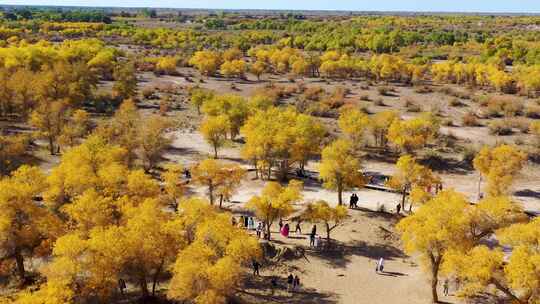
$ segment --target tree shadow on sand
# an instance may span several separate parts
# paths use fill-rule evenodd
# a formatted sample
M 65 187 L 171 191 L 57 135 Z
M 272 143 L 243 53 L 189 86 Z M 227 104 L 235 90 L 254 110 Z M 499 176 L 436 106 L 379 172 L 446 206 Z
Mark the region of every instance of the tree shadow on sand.
M 355 241 L 347 243 L 343 243 L 333 240 L 329 248 L 323 248 L 319 250 L 309 251 L 309 255 L 310 255 L 320 258 L 333 267 L 338 268 L 344 268 L 351 262 L 352 258 L 356 256 L 369 258 L 375 260 L 382 257 L 386 260 L 402 259 L 407 257 L 402 250 L 394 246 L 386 244 L 371 244 L 364 241 Z
M 264 277 L 251 277 L 244 282 L 244 285 L 237 295 L 249 303 L 299 303 L 322 304 L 335 304 L 340 302 L 336 294 L 319 292 L 315 289 L 302 287 L 295 291 L 291 292 L 287 292 L 286 278 L 275 277 L 278 286 L 272 287 L 271 280 L 273 276 Z

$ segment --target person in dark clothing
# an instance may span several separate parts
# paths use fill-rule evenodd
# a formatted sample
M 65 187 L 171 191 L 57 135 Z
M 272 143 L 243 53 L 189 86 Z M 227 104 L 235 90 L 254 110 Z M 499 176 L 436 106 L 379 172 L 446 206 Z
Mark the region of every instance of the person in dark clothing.
M 272 277 L 271 280 L 271 294 L 274 295 L 274 289 L 278 287 L 277 280 L 275 277 Z
M 315 246 L 315 242 L 316 232 L 317 228 L 316 230 L 316 225 L 313 225 L 310 235 L 310 246 L 313 247 Z
M 352 194 L 354 195 L 353 208 L 357 209 L 356 208 L 358 207 L 357 203 L 358 204 L 359 199 L 356 193 Z
M 289 274 L 288 278 L 287 276 L 287 289 L 290 293 L 292 290 L 293 286 L 294 278 L 292 274 Z
M 299 288 L 300 284 L 300 280 L 298 275 L 295 275 L 294 279 L 293 280 L 293 289 L 295 290 Z
M 349 209 L 352 209 L 354 205 L 354 193 L 353 193 L 350 198 L 349 205 Z
M 247 228 L 248 228 L 249 219 L 246 215 L 244 218 L 244 227 Z
M 259 275 L 260 264 L 257 260 L 253 259 L 252 261 L 253 271 L 253 275 L 255 275 L 259 276 L 260 274 Z
M 118 280 L 118 284 L 120 291 L 121 295 L 124 295 L 124 290 L 126 289 L 126 285 L 125 281 L 121 278 Z
M 398 214 L 399 216 L 401 209 L 401 205 L 399 202 L 396 206 L 396 214 Z
M 296 224 L 295 229 L 295 233 L 300 234 L 302 233 L 300 223 L 300 222 L 299 220 Z

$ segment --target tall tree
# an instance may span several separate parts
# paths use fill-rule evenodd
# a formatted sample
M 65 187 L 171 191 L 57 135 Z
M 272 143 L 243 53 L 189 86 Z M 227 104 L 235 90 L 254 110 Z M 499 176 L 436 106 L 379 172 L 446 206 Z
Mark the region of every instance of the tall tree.
M 451 190 L 447 190 L 440 193 L 421 207 L 413 214 L 403 219 L 398 223 L 397 228 L 402 235 L 402 239 L 407 253 L 420 255 L 422 263 L 426 266 L 430 273 L 431 277 L 431 290 L 433 302 L 438 302 L 438 295 L 437 291 L 439 272 L 444 255 L 450 250 L 454 250 L 471 245 L 466 236 L 467 236 L 469 219 L 466 211 L 469 204 L 466 200 L 464 196 Z
M 360 187 L 364 185 L 364 180 L 360 171 L 360 163 L 355 155 L 353 145 L 349 140 L 338 139 L 323 149 L 320 166 L 319 165 L 320 177 L 324 182 L 323 186 L 328 189 L 336 190 L 338 194 L 338 204 L 342 206 L 343 202 L 342 193 L 349 188 L 354 187 Z
M 302 198 L 301 190 L 303 183 L 295 180 L 290 181 L 288 186 L 284 187 L 275 182 L 268 182 L 262 192 L 261 195 L 252 197 L 248 202 L 246 206 L 248 209 L 253 210 L 258 218 L 262 219 L 267 231 L 266 230 L 267 239 L 270 240 L 271 226 L 277 220 L 288 216 L 294 212 L 293 204 L 301 200 Z
M 40 252 L 45 254 L 50 250 L 50 246 L 61 232 L 61 222 L 54 214 L 34 201 L 34 197 L 40 194 L 46 187 L 45 176 L 37 167 L 21 166 L 18 170 L 14 171 L 11 176 L 3 178 L 0 182 L 0 208 L 2 212 L 0 216 L 0 236 L 1 260 L 8 259 L 15 261 L 17 274 L 22 284 L 26 283 L 25 259 L 33 256 Z
M 521 171 L 527 160 L 527 154 L 521 151 L 516 147 L 508 145 L 501 145 L 491 149 L 488 147 L 483 147 L 475 158 L 473 162 L 475 169 L 479 171 L 481 175 L 487 179 L 487 193 L 491 196 L 498 196 L 506 194 L 509 190 L 516 175 Z
M 237 165 L 231 164 L 227 164 L 211 159 L 207 159 L 194 166 L 192 169 L 192 176 L 195 183 L 206 187 L 209 200 L 212 206 L 215 202 L 216 195 L 220 195 L 220 207 L 224 197 L 222 195 L 230 196 L 231 193 L 240 186 L 241 178 L 245 175 L 245 171 Z
M 46 139 L 48 143 L 50 154 L 53 155 L 59 150 L 59 146 L 56 146 L 58 137 L 62 134 L 64 127 L 68 121 L 69 114 L 68 113 L 68 104 L 64 101 L 44 101 L 32 112 L 29 121 L 32 126 L 38 129 L 37 135 Z
M 335 207 L 331 207 L 326 201 L 321 200 L 313 203 L 309 203 L 306 207 L 301 216 L 305 219 L 310 222 L 322 222 L 325 226 L 326 231 L 327 245 L 329 245 L 331 240 L 330 235 L 331 231 L 341 225 L 347 216 L 347 208 L 343 206 L 339 205 Z
M 200 131 L 207 142 L 211 144 L 213 148 L 214 152 L 214 158 L 218 159 L 218 149 L 222 147 L 226 143 L 227 137 L 227 132 L 230 128 L 230 124 L 228 118 L 222 114 L 218 116 L 211 116 L 207 118 L 202 122 L 200 127 Z

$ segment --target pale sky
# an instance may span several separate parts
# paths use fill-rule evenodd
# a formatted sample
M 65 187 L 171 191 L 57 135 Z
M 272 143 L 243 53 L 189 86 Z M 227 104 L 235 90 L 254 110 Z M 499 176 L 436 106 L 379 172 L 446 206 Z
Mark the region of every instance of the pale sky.
M 0 0 L 0 4 L 37 5 L 82 6 L 149 7 L 190 8 L 242 9 L 252 9 L 315 10 L 346 10 L 369 11 L 425 11 L 454 12 L 501 12 L 540 13 L 540 0 L 332 0 L 253 0 L 135 0 L 93 0 L 89 1 L 79 0 Z

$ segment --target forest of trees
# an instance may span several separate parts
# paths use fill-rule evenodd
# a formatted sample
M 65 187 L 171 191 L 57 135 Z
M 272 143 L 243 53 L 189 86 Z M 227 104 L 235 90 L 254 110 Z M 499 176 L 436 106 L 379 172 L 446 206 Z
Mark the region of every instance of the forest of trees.
M 172 28 L 144 27 L 101 11 L 69 11 L 18 9 L 4 11 L 0 23 L 0 269 L 0 276 L 15 287 L 13 293 L 0 296 L 0 303 L 34 304 L 113 303 L 124 295 L 118 288 L 120 280 L 130 285 L 139 299 L 161 298 L 184 303 L 211 304 L 227 303 L 239 288 L 252 261 L 265 258 L 259 240 L 231 223 L 232 214 L 225 207 L 249 176 L 265 182 L 261 191 L 247 200 L 245 207 L 265 224 L 268 242 L 277 222 L 294 214 L 307 223 L 320 223 L 329 245 L 334 230 L 348 219 L 343 192 L 365 186 L 364 162 L 376 157 L 390 159 L 395 170 L 384 186 L 400 195 L 400 203 L 406 215 L 395 225 L 408 255 L 417 256 L 430 277 L 433 302 L 439 301 L 437 287 L 441 276 L 454 276 L 463 283 L 458 295 L 468 299 L 487 294 L 524 304 L 540 302 L 540 220 L 527 218 L 522 207 L 512 198 L 512 186 L 532 154 L 537 155 L 540 147 L 540 106 L 524 106 L 520 99 L 534 100 L 540 91 L 540 31 L 530 31 L 527 26 L 540 24 L 539 16 L 370 16 L 326 19 L 280 18 L 248 19 L 232 14 L 199 19 L 193 26 Z M 422 90 L 429 86 L 457 84 L 478 93 L 477 103 L 487 118 L 528 117 L 524 129 L 535 141 L 529 150 L 502 141 L 474 152 L 468 161 L 481 178 L 484 196 L 476 202 L 454 189 L 431 192 L 443 183 L 438 171 L 423 159 L 433 147 L 443 145 L 443 119 L 431 110 L 410 117 L 391 109 L 371 113 L 346 101 L 349 89 L 336 84 L 332 91 L 300 84 L 307 78 L 339 82 L 345 80 L 380 84 L 379 95 L 391 94 L 391 84 Z M 161 98 L 158 111 L 142 112 L 141 102 L 154 94 L 140 90 L 141 75 L 181 77 L 193 85 L 172 89 L 172 94 L 184 94 L 200 121 L 196 130 L 213 151 L 194 165 L 164 162 L 162 157 L 175 139 L 171 131 L 180 128 L 169 113 L 171 101 Z M 317 171 L 316 183 L 336 195 L 334 201 L 315 200 L 303 204 L 303 178 L 308 170 Z M 253 94 L 224 93 L 203 87 L 209 79 L 265 85 Z M 222 158 L 223 149 L 233 145 L 239 148 L 241 165 Z M 43 169 L 35 159 L 40 147 L 55 161 Z M 155 12 L 144 12 L 137 18 L 156 19 Z M 193 194 L 187 187 L 201 187 L 206 195 Z M 280 77 L 295 87 L 275 83 L 270 78 Z M 190 68 L 191 75 L 181 74 L 178 68 Z M 158 285 L 166 285 L 166 293 L 160 293 Z M 494 237 L 497 244 L 485 246 Z

